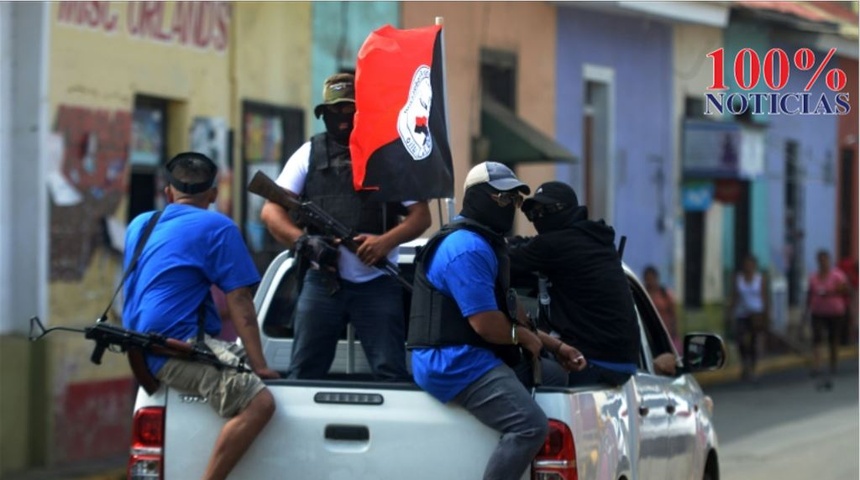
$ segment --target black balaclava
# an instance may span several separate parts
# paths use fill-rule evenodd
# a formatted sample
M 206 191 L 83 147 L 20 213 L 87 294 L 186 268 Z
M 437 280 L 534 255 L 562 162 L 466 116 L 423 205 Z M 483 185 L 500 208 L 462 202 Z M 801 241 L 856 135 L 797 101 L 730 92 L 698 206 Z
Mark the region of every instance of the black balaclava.
M 584 206 L 577 206 L 569 205 L 558 212 L 546 215 L 542 217 L 533 219 L 533 224 L 538 233 L 541 234 L 572 227 L 576 222 L 587 219 L 587 208 Z
M 504 235 L 512 229 L 516 211 L 516 207 L 513 202 L 505 207 L 500 207 L 496 201 L 489 194 L 495 194 L 500 192 L 485 183 L 472 186 L 465 191 L 462 211 L 461 215 L 478 222 L 488 227 L 495 232 Z
M 338 113 L 327 110 L 322 115 L 327 131 L 333 138 L 336 142 L 346 145 L 349 143 L 349 137 L 353 129 L 354 113 Z M 340 126 L 343 122 L 347 124 L 347 128 L 341 130 Z

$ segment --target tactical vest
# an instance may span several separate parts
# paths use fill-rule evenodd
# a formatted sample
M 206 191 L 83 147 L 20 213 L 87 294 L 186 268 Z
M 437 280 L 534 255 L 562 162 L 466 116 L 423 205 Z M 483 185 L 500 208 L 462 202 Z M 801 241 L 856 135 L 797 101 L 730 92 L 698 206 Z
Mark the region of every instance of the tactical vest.
M 499 309 L 506 314 L 506 294 L 510 284 L 509 267 L 510 263 L 504 238 L 480 224 L 468 219 L 462 219 L 448 224 L 433 236 L 421 250 L 415 259 L 416 265 L 407 342 L 407 349 L 462 345 L 466 344 L 488 349 L 492 351 L 507 364 L 513 366 L 521 360 L 520 347 L 513 345 L 498 345 L 487 342 L 474 330 L 453 299 L 443 294 L 431 284 L 426 274 L 427 260 L 431 258 L 444 238 L 457 230 L 466 229 L 478 234 L 490 244 L 497 258 L 499 267 L 494 292 Z
M 326 132 L 311 137 L 311 144 L 309 168 L 302 197 L 311 201 L 337 220 L 354 231 L 360 233 L 381 234 L 397 225 L 399 216 L 407 213 L 401 203 L 386 203 L 366 200 L 354 189 L 352 169 L 349 148 L 330 139 Z M 321 234 L 310 226 L 307 231 L 311 234 Z

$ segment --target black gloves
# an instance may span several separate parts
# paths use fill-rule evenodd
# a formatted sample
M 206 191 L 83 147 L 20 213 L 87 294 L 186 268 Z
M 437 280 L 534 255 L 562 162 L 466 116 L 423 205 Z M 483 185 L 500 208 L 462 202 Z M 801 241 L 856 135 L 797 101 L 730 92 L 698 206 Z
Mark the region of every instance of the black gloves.
M 313 268 L 321 270 L 335 271 L 337 267 L 337 262 L 339 253 L 332 237 L 304 234 L 296 242 L 294 246 L 297 255 L 303 256 L 309 260 Z

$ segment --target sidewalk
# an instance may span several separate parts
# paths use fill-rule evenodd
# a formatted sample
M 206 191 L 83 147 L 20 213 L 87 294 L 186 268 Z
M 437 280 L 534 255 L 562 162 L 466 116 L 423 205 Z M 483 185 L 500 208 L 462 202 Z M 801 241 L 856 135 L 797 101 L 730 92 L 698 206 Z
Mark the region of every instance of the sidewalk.
M 756 370 L 758 375 L 762 375 L 794 369 L 809 369 L 811 364 L 811 353 L 804 356 L 789 353 L 780 355 L 769 356 L 759 360 Z M 740 381 L 741 369 L 738 363 L 731 362 L 721 369 L 716 371 L 698 373 L 694 375 L 698 382 L 703 387 Z M 858 345 L 840 347 L 839 356 L 840 361 L 858 358 Z M 730 354 L 730 359 L 734 355 Z
M 62 467 L 47 469 L 37 469 L 10 475 L 4 476 L 3 480 L 122 480 L 126 478 L 126 463 L 127 457 L 122 457 L 101 461 L 97 463 L 90 462 L 86 465 Z M 809 368 L 810 358 L 794 354 L 784 354 L 766 357 L 760 360 L 757 371 L 761 375 L 795 369 L 804 369 Z M 740 366 L 731 361 L 736 356 L 730 351 L 730 363 L 723 368 L 717 371 L 699 373 L 694 375 L 698 382 L 704 387 L 740 381 Z M 858 347 L 854 345 L 841 348 L 839 355 L 840 360 L 858 359 Z

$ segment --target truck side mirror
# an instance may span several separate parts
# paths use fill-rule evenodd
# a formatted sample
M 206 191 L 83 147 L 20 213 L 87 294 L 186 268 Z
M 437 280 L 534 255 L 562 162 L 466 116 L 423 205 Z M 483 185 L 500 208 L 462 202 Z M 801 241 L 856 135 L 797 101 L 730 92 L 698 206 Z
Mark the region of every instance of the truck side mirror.
M 724 342 L 720 336 L 710 333 L 691 333 L 684 336 L 683 363 L 684 371 L 689 372 L 696 372 L 714 370 L 720 369 L 724 366 L 727 354 Z

